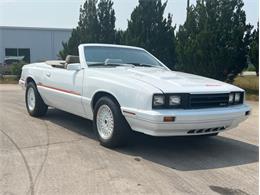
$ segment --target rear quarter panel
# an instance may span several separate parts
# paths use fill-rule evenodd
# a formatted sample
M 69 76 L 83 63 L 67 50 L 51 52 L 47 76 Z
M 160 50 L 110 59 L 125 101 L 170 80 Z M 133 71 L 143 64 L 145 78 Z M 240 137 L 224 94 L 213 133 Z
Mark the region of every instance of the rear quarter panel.
M 29 64 L 24 66 L 22 70 L 21 79 L 22 80 L 25 82 L 25 88 L 28 81 L 30 78 L 32 78 L 36 85 L 37 85 L 44 82 L 44 77 L 46 70 L 50 69 L 51 67 L 48 65 L 44 63 L 36 63 L 32 64 Z M 39 92 L 45 103 L 47 104 L 44 94 L 40 89 Z

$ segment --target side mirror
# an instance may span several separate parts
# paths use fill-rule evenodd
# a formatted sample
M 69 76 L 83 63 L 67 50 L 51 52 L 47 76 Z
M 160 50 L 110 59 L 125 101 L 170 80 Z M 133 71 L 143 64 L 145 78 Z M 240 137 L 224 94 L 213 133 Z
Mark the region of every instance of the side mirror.
M 68 64 L 67 66 L 67 70 L 71 70 L 78 71 L 82 69 L 81 64 Z

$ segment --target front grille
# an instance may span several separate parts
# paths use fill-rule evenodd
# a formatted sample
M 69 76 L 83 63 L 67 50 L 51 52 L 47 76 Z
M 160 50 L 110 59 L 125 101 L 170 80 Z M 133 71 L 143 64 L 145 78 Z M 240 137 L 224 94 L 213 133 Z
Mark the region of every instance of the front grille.
M 189 96 L 189 100 L 188 107 L 191 109 L 208 108 L 221 107 L 225 107 L 229 105 L 229 94 L 227 93 L 223 93 L 225 94 L 190 94 Z
M 165 94 L 165 100 L 166 104 L 165 105 L 153 107 L 153 109 L 195 109 L 212 108 L 227 107 L 229 106 L 243 104 L 244 99 L 244 95 L 243 92 L 234 92 L 230 93 L 226 93 L 206 94 L 199 94 L 179 93 L 169 93 Z M 181 104 L 177 105 L 169 105 L 168 101 L 169 103 L 170 96 L 179 96 L 181 99 Z M 233 94 L 233 99 L 235 93 L 241 93 L 241 97 L 239 102 L 229 102 L 229 96 Z

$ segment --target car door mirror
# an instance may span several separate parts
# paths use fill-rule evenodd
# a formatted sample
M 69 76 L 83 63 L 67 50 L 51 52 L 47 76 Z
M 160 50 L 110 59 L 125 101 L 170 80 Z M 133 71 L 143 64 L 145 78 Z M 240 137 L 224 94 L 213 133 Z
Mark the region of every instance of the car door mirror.
M 81 64 L 68 64 L 67 66 L 67 70 L 71 70 L 78 71 L 82 69 L 81 66 Z

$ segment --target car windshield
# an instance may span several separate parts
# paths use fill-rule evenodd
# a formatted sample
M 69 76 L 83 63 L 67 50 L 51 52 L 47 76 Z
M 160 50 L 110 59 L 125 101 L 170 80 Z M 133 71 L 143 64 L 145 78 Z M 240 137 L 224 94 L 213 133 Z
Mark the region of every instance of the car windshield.
M 162 67 L 162 66 L 158 60 L 157 60 L 151 55 L 147 52 L 143 50 L 129 48 L 111 47 L 92 46 L 88 46 L 84 48 L 85 56 L 87 63 L 90 66 L 105 65 L 111 65 L 109 66 L 116 65 L 114 66 L 129 65 L 139 66 L 150 67 Z

